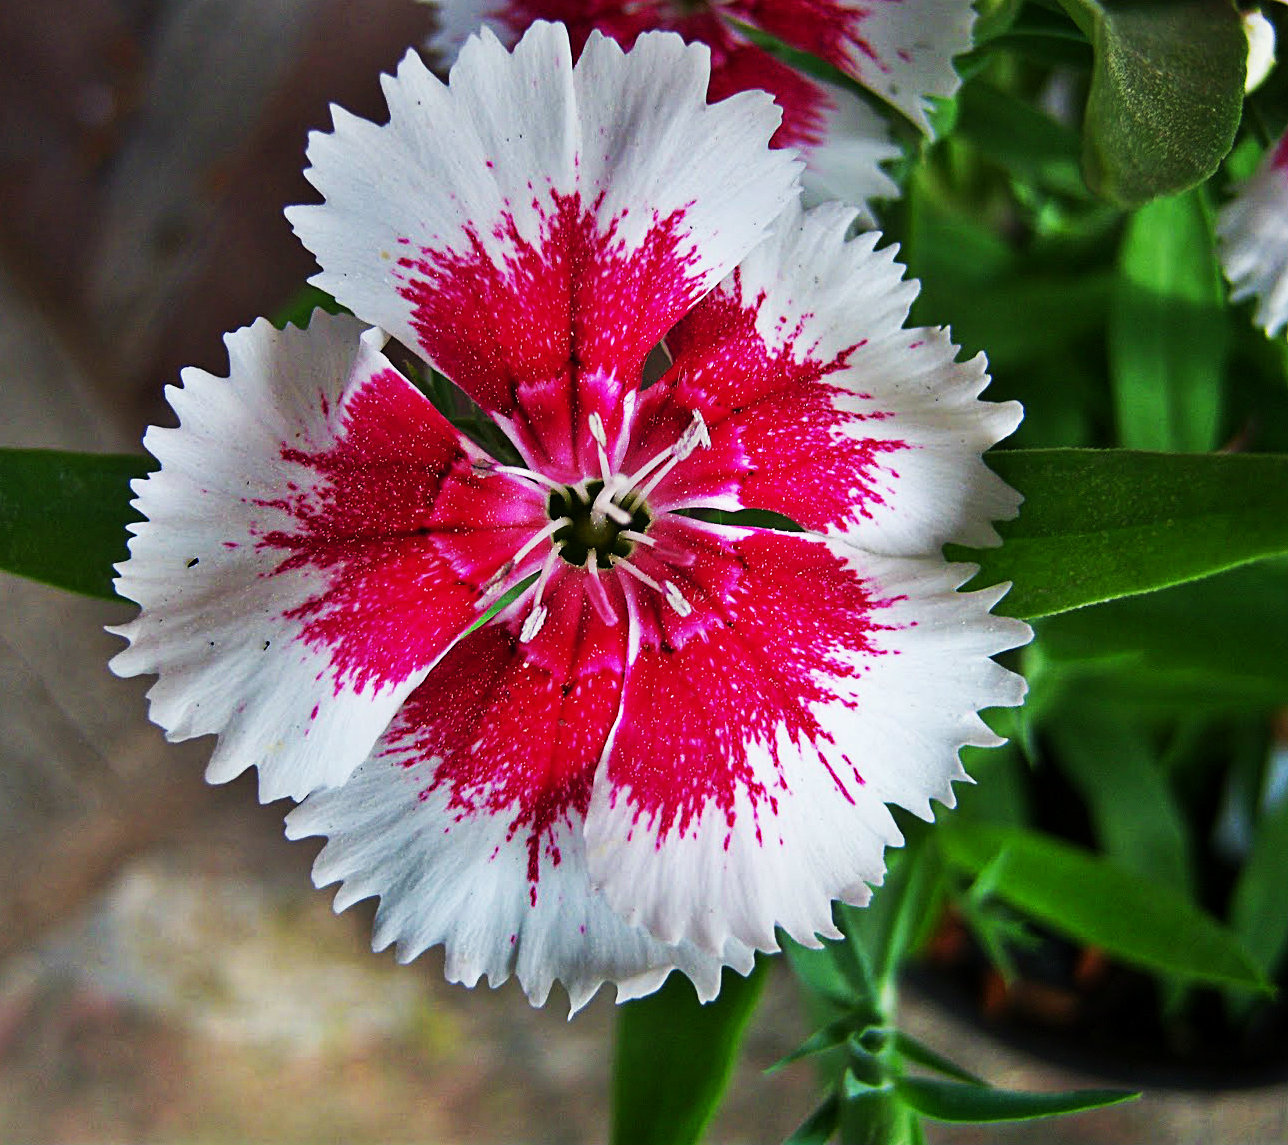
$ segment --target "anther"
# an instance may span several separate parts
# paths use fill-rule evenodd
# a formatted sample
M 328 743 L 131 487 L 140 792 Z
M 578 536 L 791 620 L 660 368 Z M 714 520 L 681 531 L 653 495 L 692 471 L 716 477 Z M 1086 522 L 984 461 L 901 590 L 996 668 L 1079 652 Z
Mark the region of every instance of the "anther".
M 693 410 L 693 420 L 681 435 L 674 447 L 675 456 L 680 460 L 686 459 L 697 447 L 710 448 L 711 440 L 704 418 L 699 410 Z
M 672 581 L 668 580 L 664 582 L 664 594 L 668 602 L 680 617 L 686 617 L 692 613 L 692 606 L 682 594 L 678 587 Z

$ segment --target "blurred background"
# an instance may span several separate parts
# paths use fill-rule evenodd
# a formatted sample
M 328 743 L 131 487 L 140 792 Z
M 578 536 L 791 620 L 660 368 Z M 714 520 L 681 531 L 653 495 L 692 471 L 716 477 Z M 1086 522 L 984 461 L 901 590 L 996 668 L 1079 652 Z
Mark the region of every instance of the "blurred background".
M 595 1142 L 606 1136 L 613 1004 L 603 996 L 569 1024 L 557 1004 L 534 1012 L 513 983 L 496 992 L 447 986 L 433 954 L 406 968 L 369 953 L 370 910 L 360 907 L 337 919 L 307 875 L 319 841 L 287 845 L 281 835 L 282 806 L 258 807 L 250 781 L 209 789 L 200 779 L 208 744 L 167 745 L 145 719 L 145 680 L 117 681 L 104 666 L 121 643 L 101 630 L 130 616 L 128 607 L 83 600 L 0 573 L 0 1142 Z M 187 363 L 224 373 L 223 333 L 278 310 L 296 294 L 313 265 L 280 215 L 283 205 L 312 197 L 300 173 L 307 129 L 329 126 L 328 103 L 383 119 L 377 76 L 432 31 L 432 9 L 403 0 L 3 0 L 0 24 L 0 446 L 134 452 L 146 424 L 171 421 L 161 391 Z M 718 1142 L 781 1141 L 812 1108 L 814 1081 L 808 1065 L 762 1073 L 808 1033 L 789 974 L 778 965 L 752 1027 L 737 1077 L 710 1136 Z M 1288 1088 L 1246 1094 L 1154 1094 L 1139 1104 L 1048 1125 L 1044 1141 L 1280 1141 L 1288 1138 Z M 1071 1073 L 1028 1060 L 910 994 L 907 1028 L 999 1084 L 1033 1088 L 1096 1084 L 1094 1073 Z M 937 1132 L 937 1141 L 1020 1140 L 1031 1128 Z

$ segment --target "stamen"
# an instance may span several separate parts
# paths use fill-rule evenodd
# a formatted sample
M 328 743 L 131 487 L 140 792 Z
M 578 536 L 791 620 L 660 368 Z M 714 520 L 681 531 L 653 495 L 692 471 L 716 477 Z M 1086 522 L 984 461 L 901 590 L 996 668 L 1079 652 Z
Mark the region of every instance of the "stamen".
M 522 626 L 519 638 L 520 643 L 530 642 L 542 628 L 549 612 L 541 603 L 545 587 L 549 581 L 558 558 L 558 549 L 553 548 L 546 558 L 535 586 L 531 608 Z
M 488 580 L 482 587 L 479 598 L 475 601 L 473 606 L 476 611 L 485 611 L 491 604 L 494 599 L 504 591 L 504 586 L 514 569 L 515 561 L 507 560 Z
M 600 580 L 596 550 L 591 548 L 587 558 L 587 573 L 589 574 L 587 582 L 588 593 L 596 612 L 604 623 L 611 626 L 617 623 L 618 618 L 609 601 L 606 590 Z
M 667 600 L 679 616 L 686 617 L 692 613 L 692 606 L 682 594 L 678 587 L 672 581 L 666 580 L 664 586 L 664 594 Z
M 628 573 L 649 587 L 659 592 L 663 591 L 662 585 L 652 578 L 648 576 L 628 561 L 620 559 L 614 563 L 614 568 L 619 568 Z
M 541 473 L 520 466 L 496 465 L 492 471 L 511 475 L 521 479 L 527 480 L 551 490 L 563 493 L 565 486 Z
M 542 529 L 531 537 L 515 554 L 511 559 L 510 564 L 511 568 L 517 567 L 528 554 L 544 540 L 551 536 L 561 528 L 572 524 L 571 518 L 564 516 L 550 522 Z
M 610 517 L 620 525 L 630 525 L 633 516 L 613 500 L 620 482 L 620 478 L 610 474 L 605 479 L 603 487 L 596 497 L 591 507 L 592 517 L 596 514 Z
M 685 459 L 699 446 L 706 448 L 711 444 L 705 421 L 699 411 L 695 410 L 693 414 L 693 420 L 670 449 L 652 460 L 632 477 L 630 484 L 632 490 L 642 474 L 650 470 L 658 461 L 665 457 L 665 462 L 642 489 L 634 490 L 635 495 L 641 502 L 646 500 L 652 492 L 678 462 Z
M 534 606 L 525 619 L 519 637 L 519 643 L 528 643 L 537 635 L 543 626 L 549 611 L 543 606 L 538 604 Z
M 681 435 L 674 447 L 675 453 L 680 460 L 686 459 L 697 447 L 710 448 L 711 441 L 704 418 L 699 410 L 694 410 L 692 422 Z
M 606 488 L 612 479 L 612 471 L 606 451 L 607 437 L 600 415 L 596 412 L 591 412 L 588 418 L 589 428 L 591 435 L 595 441 L 602 478 Z
M 645 545 L 649 547 L 655 547 L 657 543 L 656 539 L 638 531 L 630 529 L 624 529 L 620 534 L 621 537 L 632 542 Z

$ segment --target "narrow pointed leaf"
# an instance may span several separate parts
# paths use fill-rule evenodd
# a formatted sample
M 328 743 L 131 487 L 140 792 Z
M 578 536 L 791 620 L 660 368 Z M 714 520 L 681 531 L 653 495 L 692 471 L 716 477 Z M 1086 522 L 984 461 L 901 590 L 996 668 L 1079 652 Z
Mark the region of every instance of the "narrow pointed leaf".
M 954 821 L 939 828 L 935 837 L 949 863 L 973 874 L 990 870 L 990 894 L 1071 939 L 1100 948 L 1122 960 L 1188 980 L 1267 990 L 1265 976 L 1230 930 L 1197 908 L 1171 886 L 1148 880 L 1088 851 L 1033 832 Z
M 971 1085 L 982 1086 L 986 1084 L 983 1079 L 958 1065 L 904 1031 L 896 1029 L 893 1033 L 893 1044 L 898 1053 L 906 1060 L 927 1069 L 933 1070 L 955 1080 Z
M 1234 892 L 1232 908 L 1232 925 L 1260 966 L 1272 974 L 1288 950 L 1288 801 L 1281 797 L 1277 803 L 1263 813 L 1258 823 L 1251 853 L 1240 873 Z
M 839 1119 L 840 1106 L 839 1099 L 834 1095 L 827 1098 L 797 1129 L 786 1141 L 784 1145 L 824 1145 L 832 1139 Z
M 118 600 L 112 586 L 113 565 L 127 557 L 126 523 L 139 518 L 130 508 L 130 479 L 142 476 L 156 467 L 151 457 L 128 455 L 84 454 L 54 451 L 0 449 L 0 568 L 77 593 L 107 599 Z
M 939 1121 L 965 1123 L 1013 1121 L 1069 1114 L 1113 1105 L 1139 1098 L 1138 1092 L 1110 1089 L 1094 1089 L 1047 1093 L 1028 1093 L 935 1079 L 903 1078 L 896 1082 L 898 1093 L 905 1102 L 923 1116 Z
M 1000 610 L 1028 620 L 1204 577 L 1259 558 L 1288 552 L 1288 456 L 1244 454 L 1177 455 L 1118 450 L 1033 450 L 990 453 L 990 465 L 1026 497 L 1018 519 L 998 526 L 1005 543 L 998 549 L 970 550 L 950 545 L 950 556 L 979 563 L 978 583 L 1015 582 Z
M 838 1047 L 847 1041 L 854 1030 L 855 1020 L 848 1016 L 829 1023 L 817 1030 L 807 1038 L 795 1049 L 771 1065 L 765 1072 L 771 1073 L 806 1057 Z
M 732 1071 L 741 1040 L 762 988 L 767 964 L 761 961 L 746 979 L 726 968 L 717 1000 L 701 1006 L 688 979 L 675 972 L 656 994 L 621 1005 L 618 1016 L 613 1088 L 612 1141 L 618 1145 L 689 1145 L 698 1141 L 716 1109 Z

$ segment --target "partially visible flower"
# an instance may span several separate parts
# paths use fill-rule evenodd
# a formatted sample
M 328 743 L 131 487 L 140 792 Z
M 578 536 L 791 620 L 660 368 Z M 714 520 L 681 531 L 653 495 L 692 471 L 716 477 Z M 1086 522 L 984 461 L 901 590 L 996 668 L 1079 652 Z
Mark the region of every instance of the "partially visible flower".
M 1251 297 L 1258 299 L 1253 321 L 1272 337 L 1288 325 L 1288 137 L 1287 133 L 1267 155 L 1258 170 L 1235 190 L 1233 197 L 1221 210 L 1217 225 L 1221 263 L 1232 288 L 1231 299 L 1237 302 Z
M 777 949 L 776 928 L 808 945 L 832 934 L 831 901 L 865 902 L 899 836 L 888 802 L 929 819 L 931 798 L 952 804 L 961 745 L 999 743 L 977 711 L 1021 701 L 1024 682 L 989 658 L 1028 639 L 1026 625 L 988 613 L 1003 589 L 956 593 L 971 568 L 942 562 L 940 544 L 994 542 L 991 520 L 1015 514 L 1019 498 L 983 465 L 980 453 L 1016 426 L 1018 406 L 982 403 L 983 357 L 959 364 L 946 331 L 902 329 L 916 288 L 871 234 L 846 243 L 855 212 L 834 204 L 806 214 L 794 203 L 796 161 L 767 147 L 778 114 L 760 93 L 706 105 L 707 52 L 666 34 L 641 35 L 630 54 L 592 34 L 575 67 L 564 29 L 537 24 L 510 55 L 489 33 L 466 44 L 446 88 L 411 53 L 385 86 L 391 121 L 380 127 L 337 110 L 334 133 L 311 138 L 309 177 L 326 201 L 290 211 L 297 232 L 323 266 L 315 282 L 450 376 L 507 435 L 519 460 L 494 459 L 449 424 L 383 354 L 384 332 L 318 314 L 307 332 L 259 324 L 229 336 L 230 378 L 190 370 L 170 397 L 181 425 L 147 434 L 162 469 L 136 486 L 142 514 L 117 589 L 144 606 L 113 666 L 121 673 L 158 672 L 151 712 L 174 738 L 216 732 L 213 780 L 258 766 L 262 797 L 308 797 L 287 819 L 290 836 L 328 835 L 314 871 L 319 884 L 341 881 L 336 907 L 378 895 L 375 942 L 407 959 L 442 943 L 451 980 L 518 978 L 535 1004 L 560 980 L 576 1009 L 607 979 L 624 999 L 651 991 L 676 967 L 712 998 L 724 964 L 747 971 L 755 949 Z M 696 509 L 771 510 L 804 525 L 804 533 L 706 523 Z M 644 360 L 659 346 L 673 364 L 645 388 Z M 474 624 L 511 590 L 519 593 L 486 624 Z
M 1274 26 L 1258 8 L 1245 11 L 1241 16 L 1248 44 L 1245 86 L 1245 92 L 1251 92 L 1263 83 L 1275 65 L 1276 36 Z
M 866 204 L 868 199 L 897 197 L 899 190 L 880 164 L 899 156 L 883 117 L 856 95 L 837 84 L 820 81 L 790 66 L 752 42 L 739 25 L 753 27 L 834 66 L 929 133 L 930 98 L 951 98 L 960 84 L 952 58 L 970 48 L 974 0 L 557 0 L 439 0 L 440 30 L 431 45 L 450 61 L 469 34 L 484 24 L 512 44 L 535 19 L 560 20 L 568 25 L 576 54 L 593 29 L 612 37 L 627 49 L 642 31 L 657 29 L 679 32 L 686 41 L 707 43 L 712 53 L 710 94 L 714 100 L 747 89 L 766 89 L 783 110 L 783 120 L 771 145 L 796 149 L 807 161 L 806 188 L 814 197 Z

